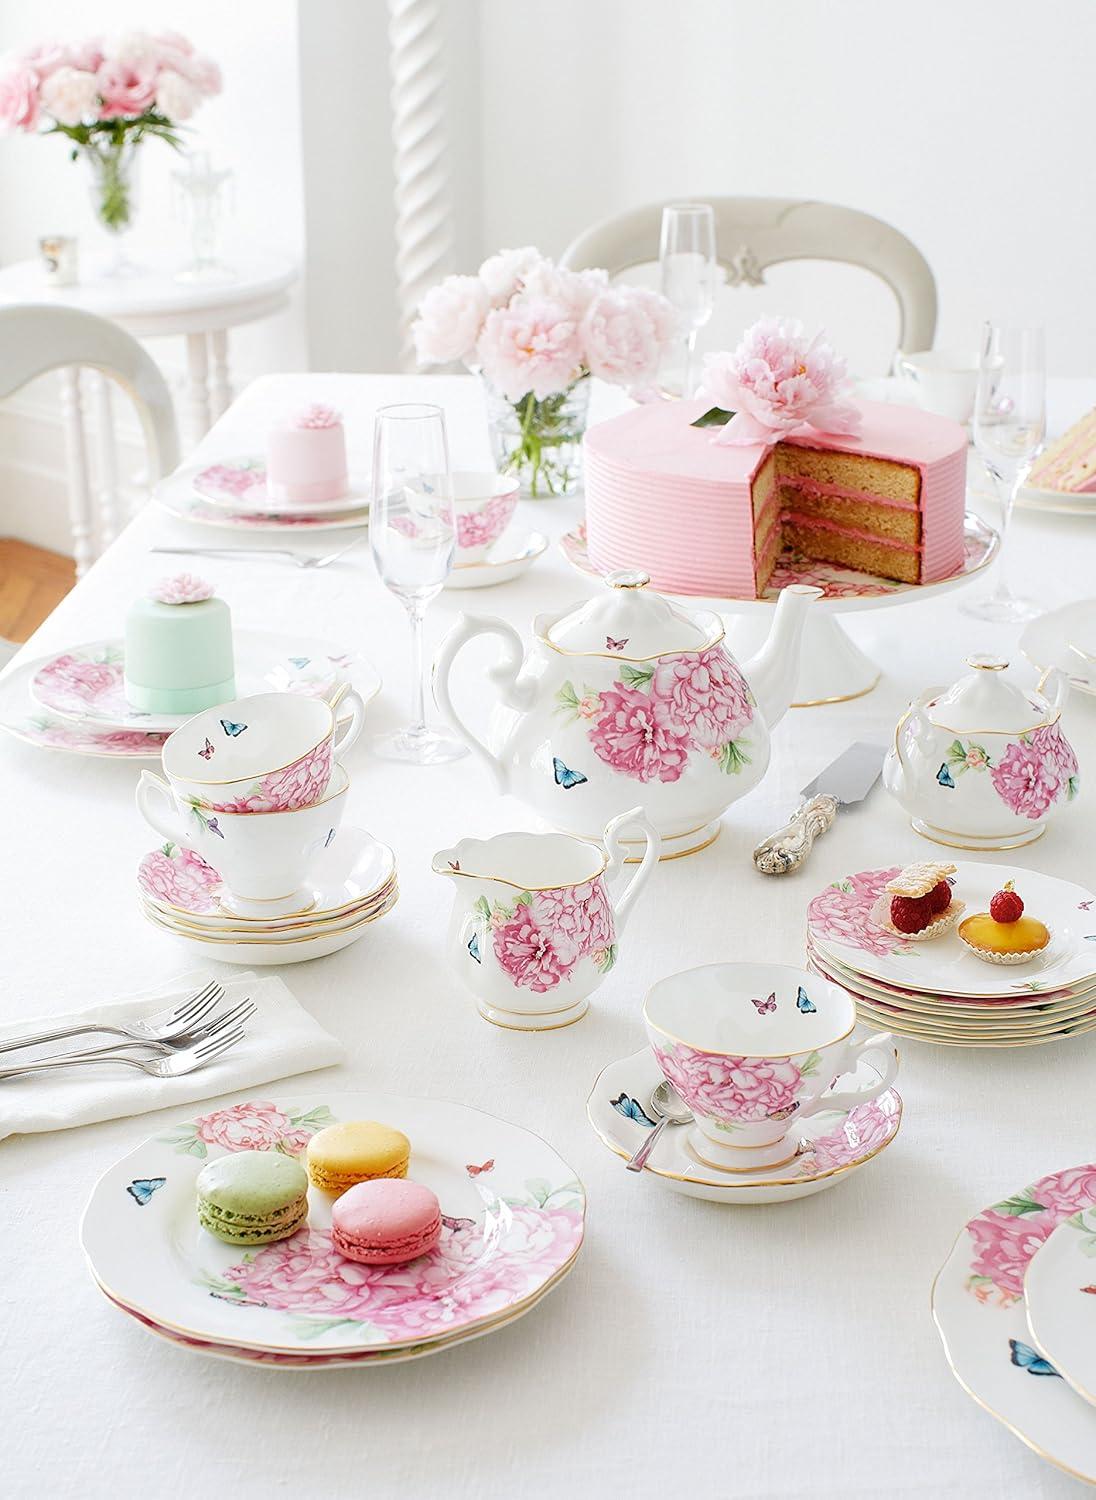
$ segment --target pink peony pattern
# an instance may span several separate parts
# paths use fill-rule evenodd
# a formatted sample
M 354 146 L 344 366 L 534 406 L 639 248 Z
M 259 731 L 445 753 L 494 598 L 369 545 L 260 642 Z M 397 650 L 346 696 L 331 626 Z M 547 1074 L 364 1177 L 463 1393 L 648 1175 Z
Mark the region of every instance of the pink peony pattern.
M 695 745 L 714 750 L 739 738 L 753 719 L 753 698 L 742 675 L 724 648 L 720 645 L 699 653 L 688 653 L 660 658 L 655 667 L 650 691 L 672 707 L 676 721 L 687 728 Z
M 36 716 L 13 726 L 13 732 L 27 741 L 45 747 L 87 754 L 114 757 L 159 758 L 168 735 L 134 730 L 95 731 L 75 724 L 43 716 Z
M 707 1052 L 676 1041 L 663 1046 L 653 1045 L 653 1051 L 665 1075 L 694 1111 L 724 1125 L 735 1126 L 786 1117 L 797 1109 L 803 1079 L 815 1075 L 819 1060 L 815 1052 L 798 1062 L 790 1057 L 778 1058 L 740 1057 Z
M 206 1159 L 211 1147 L 229 1153 L 259 1150 L 275 1150 L 294 1157 L 304 1151 L 312 1135 L 334 1122 L 334 1116 L 327 1106 L 317 1106 L 307 1111 L 287 1113 L 271 1102 L 260 1100 L 233 1105 L 183 1123 L 159 1138 L 180 1153 Z
M 31 685 L 40 702 L 60 712 L 82 714 L 88 706 L 100 707 L 105 700 L 120 705 L 122 712 L 130 712 L 125 699 L 122 661 L 120 653 L 106 652 L 102 658 L 69 652 L 55 657 L 37 672 Z
M 1096 1202 L 1096 1164 L 1087 1164 L 1047 1176 L 981 1213 L 966 1225 L 973 1251 L 967 1288 L 980 1301 L 1008 1307 L 1022 1299 L 1024 1273 L 1031 1258 L 1060 1223 Z
M 898 935 L 876 925 L 871 917 L 872 910 L 890 880 L 899 873 L 899 866 L 853 874 L 827 887 L 810 901 L 807 911 L 808 931 L 811 938 L 821 938 L 879 956 L 911 950 L 911 946 Z
M 143 894 L 152 902 L 177 908 L 192 914 L 207 914 L 218 909 L 213 894 L 221 888 L 221 876 L 197 854 L 184 846 L 169 842 L 143 857 L 138 869 L 138 885 Z
M 672 705 L 650 693 L 619 682 L 599 695 L 600 714 L 589 733 L 590 743 L 596 755 L 613 769 L 642 782 L 675 782 L 680 778 L 688 760 L 691 742 L 688 729 L 676 721 Z
M 590 958 L 601 973 L 610 972 L 616 961 L 616 938 L 612 907 L 601 875 L 583 884 L 533 892 L 521 892 L 511 904 L 479 898 L 472 909 L 480 925 L 480 942 L 489 933 L 495 958 L 516 987 L 544 994 L 569 978 L 582 958 Z
M 519 906 L 514 918 L 493 930 L 493 946 L 498 963 L 518 988 L 527 987 L 535 993 L 544 993 L 552 989 L 568 976 L 577 960 L 577 951 L 563 935 L 542 929 L 527 906 Z
M 328 738 L 287 767 L 267 774 L 258 781 L 244 794 L 226 802 L 209 803 L 211 810 L 221 812 L 264 812 L 293 810 L 310 806 L 321 800 L 330 781 L 333 761 L 332 738 Z
M 517 492 L 510 495 L 502 495 L 494 497 L 478 510 L 461 510 L 459 503 L 455 508 L 457 542 L 458 548 L 478 548 L 488 546 L 501 536 L 512 516 L 517 502 Z
M 195 477 L 194 486 L 198 493 L 216 500 L 233 500 L 243 503 L 261 505 L 267 502 L 265 463 L 260 460 L 247 460 L 213 464 L 200 471 Z
M 1019 817 L 1034 821 L 1041 819 L 1058 800 L 1075 796 L 1078 790 L 1077 763 L 1075 755 L 1056 723 L 1041 728 L 1010 743 L 992 766 L 990 776 L 995 790 L 1007 807 Z
M 854 1107 L 839 1126 L 828 1134 L 809 1142 L 805 1157 L 812 1175 L 845 1167 L 881 1149 L 897 1132 L 901 1116 L 900 1105 L 896 1094 L 889 1090 L 878 1098 Z

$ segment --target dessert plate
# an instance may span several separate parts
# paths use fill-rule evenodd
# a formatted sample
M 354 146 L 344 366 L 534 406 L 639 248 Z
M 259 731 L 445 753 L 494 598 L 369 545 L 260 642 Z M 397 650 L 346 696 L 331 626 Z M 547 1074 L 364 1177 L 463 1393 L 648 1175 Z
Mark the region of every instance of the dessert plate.
M 548 546 L 547 538 L 538 531 L 530 534 L 518 551 L 508 556 L 491 556 L 481 562 L 455 565 L 442 586 L 447 590 L 476 589 L 508 582 L 522 575 L 544 552 Z M 511 544 L 502 541 L 497 548 L 500 552 Z
M 821 1192 L 860 1168 L 887 1147 L 900 1129 L 903 1101 L 893 1088 L 875 1099 L 848 1111 L 825 1111 L 805 1121 L 799 1133 L 804 1149 L 789 1166 L 746 1174 L 723 1173 L 700 1162 L 687 1145 L 687 1130 L 669 1126 L 660 1137 L 644 1169 L 671 1190 L 692 1197 L 733 1204 L 761 1204 L 788 1201 Z M 664 1077 L 649 1047 L 609 1065 L 599 1075 L 587 1100 L 587 1115 L 597 1135 L 613 1153 L 627 1161 L 656 1122 L 647 1114 L 649 1096 Z M 853 1087 L 865 1087 L 878 1076 L 867 1062 L 860 1063 Z
M 255 923 L 250 926 L 219 927 L 202 925 L 200 919 L 185 919 L 171 916 L 147 902 L 142 902 L 142 910 L 159 924 L 180 936 L 198 938 L 211 944 L 278 943 L 303 940 L 355 927 L 385 914 L 396 904 L 400 892 L 394 880 L 375 897 L 346 913 L 313 921 L 300 920 L 293 926 L 278 928 L 270 924 Z
M 1088 1206 L 1060 1223 L 1031 1258 L 1022 1282 L 1028 1323 L 1034 1344 L 1089 1405 L 1096 1405 L 1096 1209 Z
M 363 477 L 350 475 L 346 497 L 314 504 L 269 500 L 266 482 L 266 465 L 263 457 L 254 455 L 236 455 L 198 469 L 193 474 L 192 487 L 202 499 L 212 505 L 230 512 L 261 512 L 273 518 L 291 520 L 300 517 L 330 517 L 354 511 L 368 510 L 370 499 L 370 485 Z
M 142 713 L 127 704 L 124 685 L 124 642 L 117 638 L 100 640 L 72 648 L 37 663 L 29 688 L 33 700 L 48 712 L 87 729 L 135 729 L 167 735 L 193 715 L 185 714 Z M 236 669 L 236 698 L 275 690 L 325 698 L 339 686 L 349 681 L 366 703 L 380 690 L 381 678 L 369 661 L 332 643 L 311 638 L 241 630 L 232 635 Z
M 333 926 L 313 936 L 291 936 L 280 939 L 258 937 L 251 940 L 221 940 L 195 935 L 180 926 L 171 925 L 147 906 L 142 906 L 142 914 L 151 925 L 182 942 L 197 956 L 207 961 L 252 967 L 301 963 L 333 955 L 364 937 L 369 927 L 384 916 L 397 903 L 394 896 L 390 903 L 375 914 L 345 925 Z
M 159 759 L 167 734 L 132 729 L 87 726 L 65 719 L 38 706 L 30 696 L 30 684 L 44 660 L 38 660 L 6 671 L 0 678 L 0 729 L 36 747 L 104 758 L 121 759 Z
M 925 943 L 908 942 L 872 922 L 870 911 L 899 866 L 849 874 L 814 897 L 808 907 L 808 939 L 824 961 L 832 958 L 854 973 L 908 990 L 978 998 L 1010 996 L 1024 991 L 1063 990 L 1096 977 L 1096 895 L 1079 885 L 1032 870 L 1023 870 L 1020 882 L 1027 912 L 1045 922 L 1052 935 L 1048 946 L 1027 964 L 1001 967 L 983 962 L 966 948 L 955 931 Z M 964 862 L 958 864 L 953 885 L 970 913 L 988 910 L 991 896 L 1017 874 L 1016 867 Z
M 368 525 L 368 506 L 359 504 L 357 509 L 338 514 L 315 512 L 287 514 L 243 509 L 229 510 L 204 498 L 193 489 L 194 467 L 178 471 L 160 482 L 153 497 L 161 507 L 178 518 L 220 528 L 243 529 L 253 532 L 304 532 L 334 530 Z
M 960 1234 L 932 1289 L 932 1310 L 950 1368 L 967 1393 L 1043 1458 L 1074 1476 L 1096 1484 L 1096 1413 L 1032 1346 L 1023 1300 L 1024 1275 L 1029 1262 L 1059 1224 L 1096 1201 L 1096 1163 L 1053 1173 L 1025 1187 L 970 1220 Z
M 882 1010 L 854 996 L 858 1016 L 867 1024 L 893 1032 L 898 1035 L 939 1045 L 987 1048 L 1014 1048 L 1040 1046 L 1096 1030 L 1096 1015 L 1090 1013 L 1039 1031 L 995 1034 L 961 1033 L 931 1023 L 923 1024 L 908 1020 L 891 1011 Z
M 1096 598 L 1074 602 L 1040 616 L 1025 627 L 1020 639 L 1020 649 L 1041 672 L 1055 666 L 1067 674 L 1073 687 L 1084 693 L 1096 695 Z
M 112 1299 L 171 1333 L 246 1350 L 311 1357 L 413 1350 L 494 1326 L 531 1306 L 573 1266 L 582 1242 L 586 1193 L 572 1170 L 546 1142 L 524 1129 L 459 1104 L 371 1092 L 281 1101 L 248 1101 L 193 1118 L 151 1137 L 103 1175 L 90 1196 L 80 1235 L 94 1278 Z M 403 1266 L 363 1266 L 346 1262 L 330 1245 L 330 1197 L 311 1188 L 309 1225 L 291 1238 L 244 1253 L 201 1230 L 194 1210 L 195 1180 L 204 1163 L 237 1149 L 276 1149 L 298 1155 L 314 1132 L 337 1120 L 381 1119 L 404 1131 L 413 1142 L 411 1175 L 438 1193 L 445 1221 L 438 1249 Z M 128 1190 L 164 1179 L 146 1196 Z
M 850 985 L 845 985 L 856 1003 L 858 1013 L 877 1024 L 885 1020 L 887 1029 L 899 1026 L 908 1034 L 920 1033 L 943 1039 L 966 1039 L 990 1041 L 1015 1039 L 1021 1040 L 1067 1034 L 1096 1018 L 1096 996 L 1079 1002 L 1070 1010 L 1044 1016 L 1025 1012 L 979 1020 L 956 1018 L 938 1011 L 934 1014 L 905 1010 L 877 1001 Z M 834 983 L 842 983 L 826 971 L 825 966 L 814 960 L 811 966 L 825 978 Z

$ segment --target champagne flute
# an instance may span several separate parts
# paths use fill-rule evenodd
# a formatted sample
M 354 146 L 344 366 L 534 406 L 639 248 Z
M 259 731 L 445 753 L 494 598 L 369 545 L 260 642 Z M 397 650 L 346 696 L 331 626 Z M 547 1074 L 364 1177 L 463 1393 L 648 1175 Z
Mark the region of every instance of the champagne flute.
M 713 312 L 718 274 L 714 212 L 708 204 L 683 203 L 664 206 L 661 227 L 660 256 L 662 292 L 677 310 L 685 332 L 685 362 L 682 390 L 683 397 L 688 400 L 693 394 L 693 365 L 697 332 L 710 318 Z
M 989 322 L 984 325 L 973 424 L 974 444 L 994 484 L 1001 507 L 1000 530 L 1001 555 L 996 592 L 992 596 L 963 604 L 962 609 L 966 615 L 999 623 L 1018 623 L 1032 619 L 1044 611 L 1035 601 L 1013 595 L 1009 589 L 1005 569 L 1007 534 L 1016 497 L 1045 441 L 1045 361 L 1043 328 L 1032 326 L 1011 326 Z
M 452 567 L 455 548 L 455 528 L 450 467 L 444 413 L 438 405 L 398 404 L 380 408 L 375 416 L 371 503 L 369 527 L 371 549 L 382 583 L 403 603 L 411 623 L 413 691 L 410 724 L 405 728 L 373 738 L 373 748 L 384 758 L 424 765 L 448 762 L 467 753 L 464 744 L 446 731 L 426 725 L 423 620 L 428 603 L 439 593 Z

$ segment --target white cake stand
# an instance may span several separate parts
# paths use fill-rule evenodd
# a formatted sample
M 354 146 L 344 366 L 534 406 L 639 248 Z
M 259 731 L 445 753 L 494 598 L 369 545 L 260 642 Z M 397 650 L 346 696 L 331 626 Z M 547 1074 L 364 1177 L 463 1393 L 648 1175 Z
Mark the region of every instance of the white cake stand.
M 762 598 L 751 600 L 675 594 L 668 595 L 691 607 L 708 609 L 737 618 L 730 628 L 732 649 L 740 660 L 753 656 L 768 636 L 772 610 L 781 589 L 795 583 L 822 587 L 825 595 L 816 602 L 808 629 L 804 631 L 798 682 L 792 707 L 808 707 L 849 700 L 869 693 L 878 683 L 882 671 L 855 643 L 840 623 L 840 614 L 911 604 L 962 586 L 992 563 L 999 546 L 999 534 L 969 510 L 964 522 L 964 559 L 961 568 L 948 579 L 925 585 L 900 584 L 826 563 L 781 561 Z M 602 576 L 589 560 L 584 532 L 580 527 L 561 538 L 562 553 L 576 570 L 593 579 Z

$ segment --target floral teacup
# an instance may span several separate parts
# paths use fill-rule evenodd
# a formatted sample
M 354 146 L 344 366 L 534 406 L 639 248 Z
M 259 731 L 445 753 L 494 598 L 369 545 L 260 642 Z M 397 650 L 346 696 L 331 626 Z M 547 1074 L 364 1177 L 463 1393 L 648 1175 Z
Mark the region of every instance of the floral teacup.
M 619 938 L 632 906 L 658 860 L 662 841 L 639 808 L 613 819 L 604 832 L 605 848 L 562 834 L 505 833 L 486 840 L 466 839 L 434 856 L 433 871 L 451 878 L 456 886 L 448 940 L 450 962 L 476 1000 L 482 1017 L 509 1029 L 544 1030 L 571 1024 L 587 1012 L 589 997 L 617 962 Z M 611 890 L 625 862 L 627 847 L 619 833 L 628 826 L 642 830 L 647 840 L 643 861 L 625 889 L 614 897 Z
M 481 562 L 505 530 L 515 510 L 520 483 L 516 476 L 457 471 L 452 474 L 453 507 L 456 529 L 456 547 L 454 565 L 458 567 Z
M 304 889 L 307 876 L 318 855 L 334 841 L 345 809 L 349 778 L 343 767 L 335 765 L 325 796 L 319 801 L 295 810 L 260 812 L 223 812 L 194 801 L 181 811 L 178 797 L 167 783 L 147 769 L 141 773 L 136 792 L 137 807 L 148 824 L 164 838 L 194 851 L 222 876 L 227 890 L 220 900 L 227 909 L 248 917 L 270 918 L 306 911 L 314 898 Z
M 798 1120 L 822 1110 L 846 1110 L 874 1098 L 891 1086 L 897 1071 L 897 1056 L 890 1033 L 878 1033 L 856 1042 L 850 1038 L 856 1023 L 855 1005 L 846 991 L 806 971 L 768 964 L 725 963 L 687 970 L 656 982 L 645 999 L 644 1012 L 648 1036 L 661 1070 L 694 1113 L 696 1124 L 689 1135 L 692 1149 L 702 1162 L 733 1172 L 780 1166 L 795 1158 L 796 1146 L 785 1138 Z M 878 1083 L 866 1089 L 832 1092 L 838 1077 L 854 1071 L 862 1055 L 877 1054 Z
M 360 733 L 365 705 L 353 689 L 336 694 L 332 701 L 282 692 L 263 693 L 210 708 L 191 718 L 167 738 L 162 751 L 163 768 L 181 804 L 199 804 L 216 812 L 235 813 L 289 811 L 310 806 L 325 797 L 336 755 L 348 750 Z M 344 727 L 337 722 L 336 705 L 340 715 L 350 714 Z

